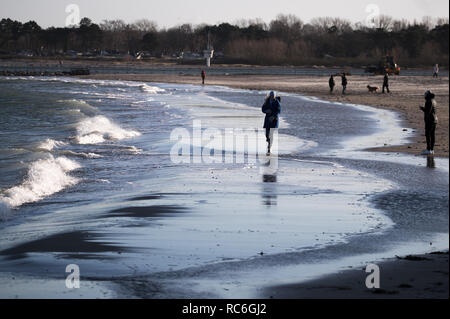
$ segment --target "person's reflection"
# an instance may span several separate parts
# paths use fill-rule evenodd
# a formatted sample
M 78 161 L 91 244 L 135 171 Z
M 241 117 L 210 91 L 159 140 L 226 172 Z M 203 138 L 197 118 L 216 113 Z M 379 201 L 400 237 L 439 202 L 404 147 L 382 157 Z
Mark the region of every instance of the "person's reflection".
M 262 173 L 263 188 L 262 193 L 263 205 L 268 206 L 277 206 L 277 194 L 276 190 L 277 176 L 277 170 L 272 167 L 269 161 L 269 165 L 263 168 Z
M 427 159 L 427 167 L 430 168 L 436 168 L 435 163 L 434 156 L 428 156 Z

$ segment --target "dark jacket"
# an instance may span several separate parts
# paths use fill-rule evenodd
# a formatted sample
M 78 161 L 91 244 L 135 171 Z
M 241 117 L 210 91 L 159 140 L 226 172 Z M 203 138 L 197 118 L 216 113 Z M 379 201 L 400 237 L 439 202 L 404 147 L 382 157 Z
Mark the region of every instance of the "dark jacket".
M 333 77 L 330 77 L 329 82 L 329 87 L 331 88 L 335 86 L 335 82 Z
M 342 86 L 346 86 L 347 84 L 347 78 L 344 76 L 342 76 Z
M 389 80 L 388 75 L 385 75 L 384 77 L 383 84 L 384 86 L 388 86 L 389 84 Z
M 268 97 L 262 107 L 262 112 L 266 114 L 264 122 L 264 128 L 278 128 L 279 124 L 279 115 L 281 112 L 281 105 L 279 101 L 273 98 Z
M 420 108 L 424 113 L 424 120 L 426 125 L 431 125 L 436 124 L 438 123 L 438 119 L 436 113 L 436 103 L 434 99 L 434 95 L 432 95 L 432 97 L 426 100 L 425 106 Z

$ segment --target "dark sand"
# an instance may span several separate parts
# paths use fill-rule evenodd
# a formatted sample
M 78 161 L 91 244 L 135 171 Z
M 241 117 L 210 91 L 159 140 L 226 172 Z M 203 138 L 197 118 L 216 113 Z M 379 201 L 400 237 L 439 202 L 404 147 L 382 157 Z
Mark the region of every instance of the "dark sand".
M 90 254 L 109 252 L 120 252 L 126 249 L 109 243 L 108 244 L 100 242 L 101 236 L 83 231 L 75 231 L 73 232 L 63 233 L 50 236 L 29 242 L 1 251 L 0 252 L 0 256 L 4 256 L 10 260 L 26 258 L 28 253 L 63 253 L 67 256 L 75 256 L 82 259 L 84 255 L 89 259 Z
M 368 289 L 365 284 L 366 278 L 369 274 L 365 272 L 365 268 L 354 269 L 331 275 L 315 280 L 307 282 L 280 286 L 269 287 L 263 290 L 260 298 L 291 299 L 391 299 L 449 299 L 449 280 L 448 276 L 449 266 L 448 252 L 416 256 L 407 256 L 377 264 L 380 268 L 380 289 Z

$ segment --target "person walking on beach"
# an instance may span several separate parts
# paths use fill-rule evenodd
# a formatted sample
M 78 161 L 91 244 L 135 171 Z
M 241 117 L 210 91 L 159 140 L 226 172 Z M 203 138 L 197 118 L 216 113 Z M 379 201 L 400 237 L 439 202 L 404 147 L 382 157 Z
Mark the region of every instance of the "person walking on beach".
M 430 91 L 426 91 L 425 96 L 424 95 L 426 101 L 424 106 L 420 106 L 420 109 L 424 112 L 425 130 L 427 149 L 421 155 L 434 155 L 435 136 L 435 132 L 438 120 L 436 113 L 436 109 L 435 94 L 431 93 Z
M 203 70 L 201 71 L 202 85 L 206 84 L 205 83 L 206 74 L 205 70 Z
M 348 84 L 347 79 L 345 73 L 343 73 L 342 76 L 342 94 L 344 95 L 346 94 L 347 82 Z
M 273 141 L 274 130 L 279 127 L 279 115 L 281 112 L 281 106 L 280 99 L 275 98 L 275 94 L 272 90 L 269 95 L 266 99 L 262 107 L 262 112 L 266 114 L 264 122 L 264 127 L 266 130 L 266 140 L 268 144 L 267 151 L 267 155 L 270 155 Z
M 435 64 L 433 72 L 433 78 L 438 78 L 439 70 L 439 65 L 437 64 Z
M 385 73 L 383 82 L 382 91 L 383 95 L 385 92 L 385 88 L 387 91 L 387 93 L 390 93 L 389 86 L 389 80 L 388 73 Z
M 331 75 L 329 79 L 329 82 L 330 94 L 333 93 L 334 87 L 335 87 L 335 83 L 333 75 Z

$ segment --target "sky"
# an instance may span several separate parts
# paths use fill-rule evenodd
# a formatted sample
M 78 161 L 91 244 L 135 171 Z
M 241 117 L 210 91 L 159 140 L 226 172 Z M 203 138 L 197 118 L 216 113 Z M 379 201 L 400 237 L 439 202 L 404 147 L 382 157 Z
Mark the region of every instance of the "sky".
M 300 0 L 172 0 L 44 0 L 0 0 L 0 18 L 10 18 L 24 22 L 33 20 L 43 27 L 55 26 L 60 27 L 77 17 L 78 10 L 80 17 L 88 17 L 98 24 L 105 19 L 121 19 L 128 23 L 144 18 L 155 21 L 159 27 L 170 27 L 184 23 L 199 24 L 203 23 L 212 24 L 227 22 L 233 23 L 240 19 L 252 19 L 259 18 L 268 23 L 280 13 L 287 14 L 293 14 L 299 17 L 305 22 L 309 22 L 312 18 L 328 16 L 345 18 L 353 22 L 367 21 L 368 17 L 378 13 L 392 16 L 398 19 L 421 20 L 423 16 L 440 17 L 449 17 L 449 0 L 443 0 Z

